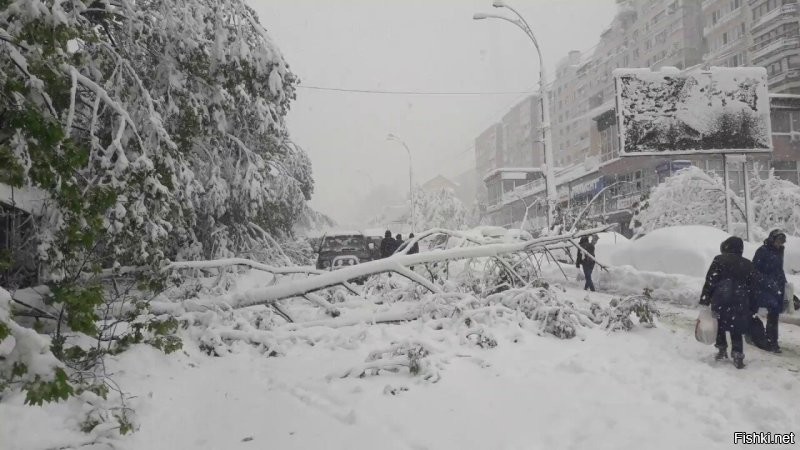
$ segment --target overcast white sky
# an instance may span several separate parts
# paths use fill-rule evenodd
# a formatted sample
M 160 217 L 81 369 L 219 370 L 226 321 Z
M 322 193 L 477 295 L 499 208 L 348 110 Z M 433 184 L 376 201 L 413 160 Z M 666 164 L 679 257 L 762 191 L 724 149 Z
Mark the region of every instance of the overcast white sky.
M 249 0 L 303 85 L 349 89 L 439 92 L 515 92 L 532 90 L 538 81 L 538 64 L 533 46 L 523 32 L 508 22 L 496 20 L 473 21 L 474 12 L 504 13 L 502 9 L 493 8 L 490 0 Z M 344 223 L 357 211 L 360 197 L 372 185 L 388 184 L 402 194 L 408 191 L 408 156 L 399 144 L 385 140 L 389 132 L 401 137 L 411 149 L 416 183 L 422 183 L 439 173 L 452 177 L 474 165 L 473 139 L 506 112 L 523 94 L 483 95 L 385 95 L 320 91 L 300 88 L 287 120 L 291 137 L 310 154 L 316 183 L 312 206 Z M 609 24 L 615 12 L 614 0 L 508 0 L 527 18 L 541 45 L 551 78 L 556 63 L 572 49 L 587 50 L 597 43 L 600 32 Z

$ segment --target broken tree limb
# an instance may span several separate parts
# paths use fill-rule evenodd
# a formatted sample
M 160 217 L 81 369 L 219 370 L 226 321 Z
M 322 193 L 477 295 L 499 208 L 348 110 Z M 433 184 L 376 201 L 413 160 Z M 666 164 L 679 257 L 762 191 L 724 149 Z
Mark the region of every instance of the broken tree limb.
M 569 240 L 605 231 L 613 226 L 604 226 L 557 236 L 548 236 L 520 242 L 477 245 L 477 246 L 425 252 L 409 255 L 397 254 L 390 257 L 346 267 L 302 280 L 295 280 L 270 286 L 220 296 L 216 300 L 228 303 L 235 309 L 260 304 L 267 304 L 281 299 L 300 296 L 349 281 L 367 276 L 388 272 L 395 272 L 424 286 L 432 292 L 437 292 L 438 288 L 420 276 L 407 269 L 408 266 L 462 259 L 480 258 L 485 257 L 492 258 L 509 253 L 546 251 L 551 247 L 560 248 Z
M 325 309 L 327 313 L 331 315 L 332 317 L 336 317 L 340 315 L 340 311 L 326 300 L 320 296 L 314 293 L 308 293 L 303 296 L 311 302 Z

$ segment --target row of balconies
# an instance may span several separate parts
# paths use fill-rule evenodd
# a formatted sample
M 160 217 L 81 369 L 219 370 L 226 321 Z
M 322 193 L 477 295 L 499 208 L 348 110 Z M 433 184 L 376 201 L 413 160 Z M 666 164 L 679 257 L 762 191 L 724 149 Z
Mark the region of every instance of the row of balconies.
M 768 85 L 771 87 L 784 82 L 793 82 L 800 81 L 800 69 L 791 69 L 772 75 L 768 77 Z
M 724 25 L 732 20 L 737 18 L 741 18 L 742 14 L 742 9 L 741 7 L 726 14 L 719 19 L 717 21 L 715 24 L 709 25 L 704 26 L 703 32 L 704 36 L 708 36 L 712 30 L 716 29 Z
M 767 45 L 759 49 L 752 52 L 752 57 L 755 64 L 760 64 L 767 56 L 771 54 L 800 48 L 800 37 L 794 36 L 796 37 L 782 37 Z
M 768 24 L 780 16 L 792 16 L 796 14 L 798 9 L 798 4 L 794 3 L 795 4 L 787 4 L 776 8 L 758 18 L 752 25 L 751 30 L 755 33 L 760 28 Z

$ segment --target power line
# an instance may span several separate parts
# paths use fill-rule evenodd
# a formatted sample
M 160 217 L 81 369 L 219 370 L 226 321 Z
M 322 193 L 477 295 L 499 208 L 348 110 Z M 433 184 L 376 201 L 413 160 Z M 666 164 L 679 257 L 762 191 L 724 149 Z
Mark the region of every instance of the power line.
M 353 89 L 302 85 L 298 85 L 297 88 L 314 90 L 352 93 L 371 94 L 394 95 L 509 95 L 532 94 L 536 91 L 505 91 L 483 92 L 463 92 L 453 91 L 449 92 L 437 91 L 414 91 L 392 90 Z

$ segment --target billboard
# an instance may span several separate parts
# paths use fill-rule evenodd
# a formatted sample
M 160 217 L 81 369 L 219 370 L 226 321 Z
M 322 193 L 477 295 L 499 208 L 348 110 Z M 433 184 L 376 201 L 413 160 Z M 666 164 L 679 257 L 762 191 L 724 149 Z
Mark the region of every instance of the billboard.
M 619 128 L 620 156 L 673 155 L 704 153 L 741 153 L 770 152 L 772 148 L 770 128 L 770 116 L 766 69 L 762 67 L 740 67 L 734 68 L 712 67 L 707 70 L 698 70 L 685 74 L 674 68 L 662 68 L 659 72 L 648 69 L 617 69 L 613 72 L 616 90 L 617 121 Z

